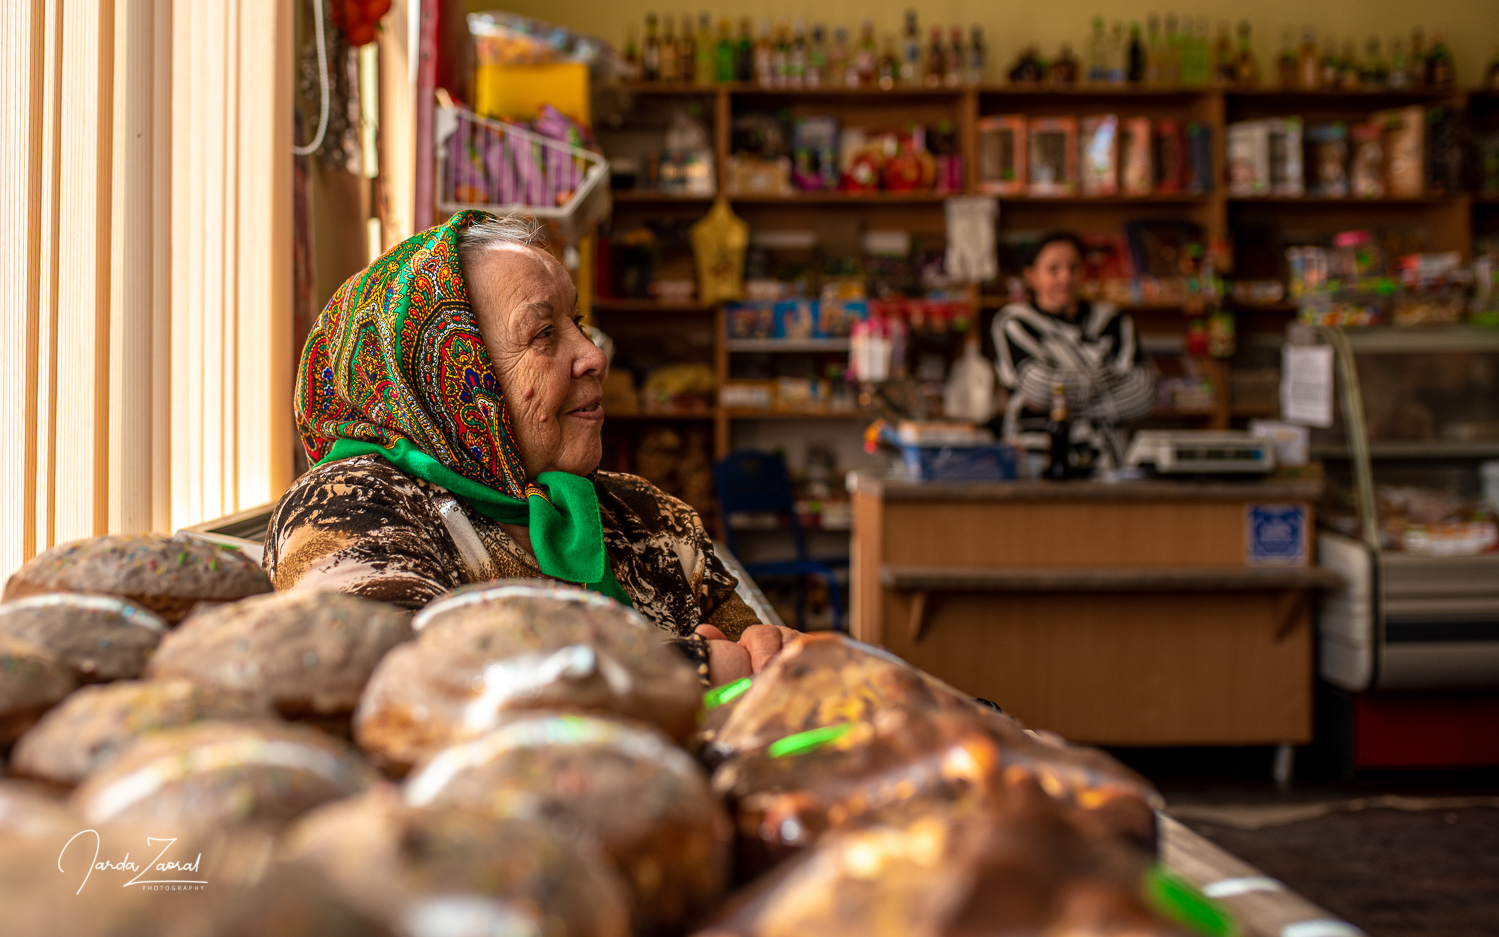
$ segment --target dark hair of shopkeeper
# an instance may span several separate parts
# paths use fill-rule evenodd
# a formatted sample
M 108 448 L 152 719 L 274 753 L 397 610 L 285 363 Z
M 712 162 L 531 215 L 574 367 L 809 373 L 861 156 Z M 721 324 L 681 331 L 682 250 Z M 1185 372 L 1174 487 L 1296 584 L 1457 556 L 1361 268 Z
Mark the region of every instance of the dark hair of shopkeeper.
M 1067 243 L 1072 245 L 1076 250 L 1080 259 L 1084 256 L 1084 246 L 1079 236 L 1073 233 L 1065 231 L 1053 231 L 1045 235 L 1036 243 L 1029 255 L 1026 267 L 1034 266 L 1045 248 L 1055 243 Z

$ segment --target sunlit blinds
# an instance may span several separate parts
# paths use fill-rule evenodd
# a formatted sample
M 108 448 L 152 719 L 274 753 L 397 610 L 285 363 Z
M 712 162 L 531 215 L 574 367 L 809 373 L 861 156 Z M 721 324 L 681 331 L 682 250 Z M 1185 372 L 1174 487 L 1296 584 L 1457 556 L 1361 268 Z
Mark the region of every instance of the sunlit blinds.
M 283 0 L 20 0 L 0 20 L 0 274 L 6 278 L 0 332 L 0 576 L 56 542 L 108 531 L 169 530 L 273 500 L 290 478 L 290 262 L 291 2 Z

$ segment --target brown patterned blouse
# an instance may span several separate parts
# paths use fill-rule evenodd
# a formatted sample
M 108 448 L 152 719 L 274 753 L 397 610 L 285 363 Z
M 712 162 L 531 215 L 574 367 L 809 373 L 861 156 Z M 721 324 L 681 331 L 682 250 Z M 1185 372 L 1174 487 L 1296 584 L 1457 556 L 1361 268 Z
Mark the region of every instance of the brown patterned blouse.
M 545 578 L 529 551 L 516 542 L 497 522 L 462 507 L 445 489 L 408 475 L 377 456 L 364 455 L 316 466 L 294 482 L 273 510 L 263 565 L 277 590 L 303 589 L 345 592 L 415 610 L 460 585 L 492 578 Z M 636 476 L 599 471 L 595 477 L 606 551 L 615 579 L 630 596 L 636 610 L 660 627 L 707 679 L 707 645 L 693 630 L 702 623 L 717 626 L 732 640 L 760 620 L 735 591 L 737 581 L 717 557 L 699 516 L 689 506 Z M 479 542 L 464 543 L 471 528 Z M 448 516 L 460 511 L 468 524 Z

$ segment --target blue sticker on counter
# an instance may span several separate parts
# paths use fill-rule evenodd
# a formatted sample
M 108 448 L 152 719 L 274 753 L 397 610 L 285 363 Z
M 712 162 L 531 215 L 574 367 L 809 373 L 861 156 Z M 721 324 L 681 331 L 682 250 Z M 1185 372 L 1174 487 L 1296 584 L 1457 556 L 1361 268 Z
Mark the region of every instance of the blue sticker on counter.
M 1304 565 L 1307 558 L 1307 513 L 1304 504 L 1250 504 L 1248 508 L 1246 527 L 1248 540 L 1247 547 L 1249 565 Z

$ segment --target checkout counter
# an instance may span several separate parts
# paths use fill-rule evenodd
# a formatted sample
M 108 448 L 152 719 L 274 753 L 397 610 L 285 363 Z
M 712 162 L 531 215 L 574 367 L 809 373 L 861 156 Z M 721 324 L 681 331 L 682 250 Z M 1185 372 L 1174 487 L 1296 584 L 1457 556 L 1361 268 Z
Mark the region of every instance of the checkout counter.
M 856 638 L 888 649 L 966 692 L 992 701 L 1033 728 L 1051 730 L 1075 742 L 1111 745 L 1220 745 L 1305 743 L 1312 738 L 1314 590 L 1337 585 L 1338 574 L 1312 565 L 1313 511 L 1323 492 L 1321 479 L 1269 478 L 1241 481 L 910 482 L 855 472 L 850 479 L 854 518 L 851 628 Z

